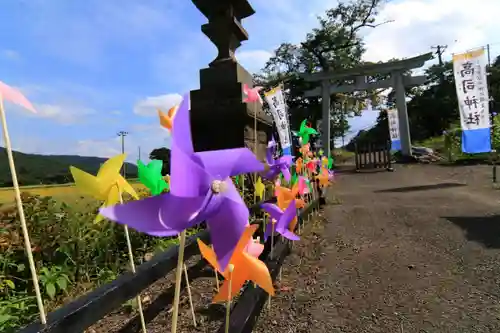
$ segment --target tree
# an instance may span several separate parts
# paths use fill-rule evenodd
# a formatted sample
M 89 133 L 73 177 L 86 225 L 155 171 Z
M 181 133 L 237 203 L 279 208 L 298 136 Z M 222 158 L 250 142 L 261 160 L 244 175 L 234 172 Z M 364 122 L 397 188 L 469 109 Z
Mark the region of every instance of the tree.
M 303 98 L 303 92 L 316 87 L 317 83 L 306 82 L 300 78 L 300 73 L 312 73 L 322 71 L 333 71 L 344 68 L 350 68 L 361 64 L 361 57 L 365 51 L 363 41 L 359 33 L 364 28 L 373 28 L 379 25 L 374 22 L 379 8 L 383 0 L 356 0 L 348 3 L 342 3 L 327 11 L 324 16 L 319 18 L 319 26 L 306 36 L 306 40 L 297 45 L 284 43 L 279 46 L 260 73 L 255 76 L 256 84 L 263 86 L 268 89 L 282 82 L 285 84 L 286 99 L 291 117 L 291 128 L 297 129 L 303 119 L 309 119 L 314 125 L 321 117 L 321 101 L 320 97 L 312 98 Z M 334 96 L 332 100 L 331 112 L 334 131 L 337 134 L 347 131 L 346 121 L 339 121 L 338 113 L 339 109 L 333 105 L 346 97 Z M 358 114 L 362 105 L 358 102 L 374 96 L 365 93 L 349 94 L 347 106 L 351 116 Z
M 164 147 L 160 148 L 158 148 L 151 151 L 149 158 L 152 160 L 159 160 L 163 161 L 162 175 L 165 176 L 165 175 L 170 174 L 170 167 L 171 153 L 169 149 Z

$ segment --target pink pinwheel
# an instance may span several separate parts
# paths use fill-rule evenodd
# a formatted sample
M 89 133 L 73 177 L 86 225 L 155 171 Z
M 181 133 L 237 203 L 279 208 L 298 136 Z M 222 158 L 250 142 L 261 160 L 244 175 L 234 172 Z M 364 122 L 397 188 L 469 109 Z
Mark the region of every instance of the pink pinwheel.
M 293 160 L 292 156 L 286 155 L 276 159 L 273 158 L 272 149 L 268 147 L 266 151 L 266 161 L 269 167 L 269 169 L 263 177 L 271 181 L 273 179 L 281 173 L 282 173 L 286 181 L 289 182 L 291 178 L 291 175 L 289 169 L 292 164 Z
M 248 223 L 249 211 L 230 178 L 244 173 L 259 172 L 264 171 L 264 166 L 248 148 L 241 148 L 200 152 L 195 153 L 192 144 L 190 122 L 188 106 L 188 97 L 185 96 L 176 114 L 172 131 L 171 162 L 170 192 L 161 195 L 110 207 L 102 208 L 99 212 L 109 219 L 128 226 L 138 231 L 155 236 L 173 236 L 206 220 L 220 268 L 225 269 L 234 250 Z
M 261 208 L 270 214 L 271 218 L 276 221 L 274 227 L 275 232 L 279 233 L 284 237 L 290 240 L 298 240 L 301 238 L 289 230 L 289 226 L 292 221 L 296 216 L 297 213 L 296 208 L 296 204 L 295 200 L 292 200 L 284 212 L 275 204 L 265 203 L 261 204 Z M 264 239 L 266 240 L 272 233 L 273 223 L 268 223 L 265 230 Z
M 248 96 L 242 100 L 244 101 L 242 102 L 249 103 L 258 102 L 263 103 L 261 98 L 259 92 L 263 87 L 258 86 L 253 88 L 249 88 L 247 84 L 243 84 L 243 92 Z
M 298 183 L 299 194 L 302 195 L 307 194 L 309 193 L 309 189 L 307 183 L 306 178 L 302 176 L 299 176 Z
M 34 113 L 37 113 L 33 106 L 23 94 L 14 88 L 13 88 L 6 84 L 0 81 L 0 102 L 3 100 L 7 100 L 13 103 L 23 107 L 28 110 Z
M 251 239 L 245 249 L 244 249 L 247 253 L 256 258 L 258 258 L 263 251 L 264 249 L 264 245 L 259 242 L 257 241 L 259 240 Z

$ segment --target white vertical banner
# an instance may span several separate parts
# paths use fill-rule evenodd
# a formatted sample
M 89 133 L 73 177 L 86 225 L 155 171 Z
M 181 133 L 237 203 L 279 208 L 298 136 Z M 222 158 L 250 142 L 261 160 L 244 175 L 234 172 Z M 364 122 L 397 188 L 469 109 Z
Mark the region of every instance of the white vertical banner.
M 388 111 L 387 109 L 387 114 L 389 133 L 391 141 L 391 150 L 401 150 L 400 133 L 399 128 L 399 124 L 398 113 L 397 109 L 389 109 Z
M 480 49 L 462 54 L 453 55 L 453 66 L 459 109 L 462 132 L 462 151 L 468 153 L 479 153 L 491 151 L 490 132 L 489 103 L 489 97 L 487 87 L 486 67 L 487 61 L 484 49 Z
M 265 99 L 268 104 L 275 123 L 277 128 L 280 141 L 284 156 L 285 155 L 291 155 L 291 140 L 289 124 L 288 119 L 287 108 L 282 88 L 279 86 L 274 88 L 269 91 L 264 93 Z

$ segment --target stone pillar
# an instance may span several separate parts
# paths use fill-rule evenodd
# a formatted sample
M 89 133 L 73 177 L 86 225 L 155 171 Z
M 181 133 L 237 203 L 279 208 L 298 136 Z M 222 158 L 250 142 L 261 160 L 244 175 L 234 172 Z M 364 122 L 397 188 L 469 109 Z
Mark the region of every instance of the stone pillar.
M 412 156 L 411 149 L 411 141 L 409 123 L 406 101 L 405 88 L 402 72 L 394 72 L 390 74 L 394 81 L 394 85 L 396 97 L 396 104 L 398 112 L 399 128 L 401 144 L 401 151 L 402 155 L 407 157 Z
M 236 148 L 247 146 L 254 151 L 254 115 L 257 114 L 257 133 L 258 143 L 257 156 L 263 159 L 265 155 L 265 149 L 272 130 L 272 120 L 263 112 L 261 103 L 244 104 L 243 84 L 253 87 L 253 79 L 251 74 L 238 64 L 234 56 L 236 48 L 240 46 L 242 41 L 248 39 L 248 35 L 241 25 L 241 20 L 255 13 L 247 0 L 191 0 L 208 19 L 209 23 L 202 26 L 202 30 L 218 48 L 218 55 L 215 60 L 210 63 L 208 68 L 200 70 L 200 89 L 191 91 L 190 95 L 191 103 L 190 115 L 194 149 L 200 151 Z
M 322 145 L 324 152 L 328 157 L 331 153 L 330 140 L 331 135 L 330 130 L 330 102 L 331 104 L 330 95 L 330 83 L 327 79 L 322 82 L 322 141 Z

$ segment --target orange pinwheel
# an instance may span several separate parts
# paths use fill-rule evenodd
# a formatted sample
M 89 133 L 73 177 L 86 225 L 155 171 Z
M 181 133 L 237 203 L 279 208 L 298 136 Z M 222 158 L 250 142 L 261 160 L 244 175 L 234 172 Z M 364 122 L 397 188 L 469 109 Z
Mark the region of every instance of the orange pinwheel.
M 324 168 L 322 168 L 320 174 L 315 177 L 319 182 L 319 184 L 321 187 L 325 187 L 329 185 L 329 178 L 328 171 Z
M 292 200 L 295 200 L 297 210 L 298 209 L 302 209 L 305 205 L 304 199 L 298 199 L 296 198 L 299 191 L 299 186 L 298 182 L 290 189 L 286 187 L 278 186 L 275 187 L 278 207 L 284 211 L 288 207 Z M 297 222 L 297 216 L 289 223 L 289 230 L 294 232 Z
M 171 131 L 173 123 L 173 119 L 177 110 L 178 106 L 172 106 L 174 107 L 170 108 L 167 114 L 164 113 L 160 110 L 158 110 L 158 113 L 160 121 L 161 126 Z
M 308 156 L 310 152 L 310 144 L 306 144 L 304 145 L 299 149 L 301 150 L 299 150 L 303 157 L 304 156 Z
M 237 294 L 247 280 L 251 281 L 258 285 L 273 297 L 275 293 L 271 277 L 267 266 L 261 261 L 247 252 L 246 251 L 250 241 L 252 241 L 252 237 L 259 225 L 256 224 L 247 226 L 234 250 L 233 254 L 229 262 L 235 267 L 233 271 L 230 275 L 228 267 L 224 272 L 220 271 L 216 256 L 214 251 L 200 240 L 197 240 L 200 251 L 203 257 L 218 271 L 224 276 L 225 280 L 218 294 L 214 297 L 213 302 L 215 303 L 229 300 Z M 231 291 L 229 291 L 229 282 L 228 278 L 231 278 Z
M 295 163 L 296 165 L 296 170 L 297 174 L 302 174 L 303 166 L 303 160 L 300 156 L 296 161 Z

